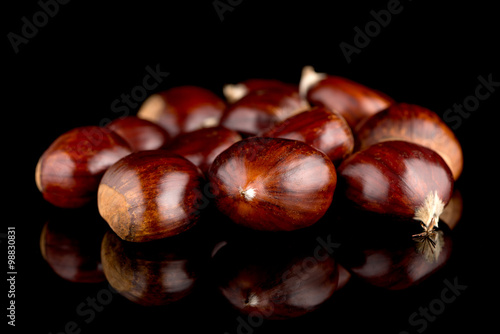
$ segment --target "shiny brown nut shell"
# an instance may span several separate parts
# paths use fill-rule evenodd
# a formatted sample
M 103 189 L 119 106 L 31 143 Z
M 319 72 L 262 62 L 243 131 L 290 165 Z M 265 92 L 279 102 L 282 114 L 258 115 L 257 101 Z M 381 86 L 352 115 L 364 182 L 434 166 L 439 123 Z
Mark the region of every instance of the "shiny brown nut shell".
M 437 114 L 430 110 L 424 107 L 412 104 L 402 103 L 397 103 L 363 121 L 355 131 L 357 144 L 357 149 L 363 149 L 376 143 L 388 140 L 403 140 L 413 142 L 429 148 L 439 153 L 449 166 L 453 174 L 455 181 L 459 177 L 463 169 L 463 154 L 461 146 L 457 138 L 453 132 Z
M 309 106 L 305 100 L 301 98 L 298 92 L 294 90 L 273 88 L 275 89 L 265 89 L 253 91 L 248 94 L 236 102 L 228 106 L 221 119 L 220 124 L 228 128 L 239 132 L 245 135 L 255 135 L 281 121 L 302 111 L 306 110 Z
M 293 230 L 310 226 L 319 220 L 326 212 L 332 201 L 337 179 L 334 165 L 325 154 L 300 141 L 277 138 L 252 137 L 234 144 L 216 158 L 209 171 L 209 180 L 213 189 L 215 203 L 218 209 L 236 223 L 253 229 L 274 231 L 285 230 Z
M 36 167 L 35 174 L 36 185 L 42 194 L 45 200 L 56 206 L 66 208 L 78 208 L 96 199 L 99 183 L 104 173 L 111 165 L 132 152 L 131 148 L 120 136 L 108 129 L 96 126 L 85 126 L 73 129 L 59 136 L 47 149 L 40 158 Z
M 146 120 L 133 116 L 128 116 L 126 117 L 118 118 L 109 123 L 106 127 L 119 135 L 129 144 L 133 151 L 137 152 L 138 151 L 160 149 L 165 147 L 171 139 L 169 134 L 163 128 L 156 124 Z
M 202 87 L 192 86 L 178 86 L 152 95 L 146 99 L 138 111 L 137 116 L 157 124 L 164 128 L 172 138 L 181 133 L 193 131 L 201 128 L 217 126 L 226 107 L 224 100 L 209 90 Z
M 98 189 L 98 206 L 100 214 L 108 223 L 115 233 L 126 241 L 141 242 L 160 239 L 178 234 L 191 228 L 197 221 L 200 213 L 198 209 L 203 179 L 200 170 L 188 160 L 178 155 L 162 150 L 153 150 L 134 153 L 122 159 L 109 168 L 104 175 Z
M 354 146 L 354 138 L 351 130 L 344 118 L 337 113 L 323 107 L 316 107 L 311 109 L 290 117 L 267 130 L 259 136 L 266 137 L 284 138 L 302 141 L 323 152 L 337 165 L 345 158 L 352 153 Z

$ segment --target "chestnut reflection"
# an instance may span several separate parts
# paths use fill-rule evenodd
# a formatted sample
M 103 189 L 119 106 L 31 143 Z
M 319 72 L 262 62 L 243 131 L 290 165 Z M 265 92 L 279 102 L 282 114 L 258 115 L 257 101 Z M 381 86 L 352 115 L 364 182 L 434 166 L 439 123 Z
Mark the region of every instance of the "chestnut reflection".
M 338 285 L 338 270 L 337 263 L 325 248 L 314 237 L 302 238 L 277 235 L 261 238 L 262 233 L 249 233 L 249 238 L 235 238 L 219 245 L 213 259 L 213 266 L 211 271 L 214 276 L 215 283 L 223 295 L 233 307 L 243 313 L 268 319 L 287 319 L 303 315 L 316 309 L 332 296 Z M 347 274 L 343 279 L 348 279 Z
M 391 221 L 386 217 L 377 217 L 373 215 L 356 213 L 351 212 L 348 218 L 343 216 L 335 223 L 342 247 L 338 254 L 339 262 L 355 277 L 371 285 L 391 290 L 401 290 L 419 284 L 445 265 L 451 254 L 452 248 L 451 230 L 444 222 L 439 222 L 439 229 L 435 231 L 434 246 L 432 247 L 428 244 L 410 237 L 419 233 L 418 221 Z
M 79 283 L 94 283 L 101 282 L 105 280 L 100 258 L 100 251 L 101 241 L 106 229 L 106 224 L 98 214 L 96 210 L 86 207 L 86 208 L 70 210 L 57 210 L 45 224 L 42 231 L 40 239 L 40 248 L 42 256 L 57 275 L 66 280 Z
M 108 231 L 102 240 L 101 257 L 105 275 L 110 285 L 123 296 L 131 301 L 144 306 L 155 306 L 166 305 L 184 298 L 193 292 L 205 262 L 210 253 L 198 241 L 193 239 L 191 234 L 138 244 L 122 240 L 113 231 Z

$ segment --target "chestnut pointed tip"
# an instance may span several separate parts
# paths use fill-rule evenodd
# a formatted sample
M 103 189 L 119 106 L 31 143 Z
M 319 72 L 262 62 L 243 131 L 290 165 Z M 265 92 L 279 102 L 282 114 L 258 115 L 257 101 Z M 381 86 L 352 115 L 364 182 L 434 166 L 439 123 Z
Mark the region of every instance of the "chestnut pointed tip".
M 425 198 L 424 203 L 420 206 L 416 208 L 414 218 L 412 219 L 421 221 L 425 227 L 426 231 L 432 230 L 436 227 L 438 227 L 439 217 L 443 211 L 445 205 L 441 198 L 439 197 L 438 193 L 436 190 L 429 192 Z
M 239 190 L 241 195 L 243 196 L 245 200 L 250 201 L 252 201 L 256 194 L 256 190 L 254 188 L 250 187 L 246 189 L 244 189 L 240 188 Z

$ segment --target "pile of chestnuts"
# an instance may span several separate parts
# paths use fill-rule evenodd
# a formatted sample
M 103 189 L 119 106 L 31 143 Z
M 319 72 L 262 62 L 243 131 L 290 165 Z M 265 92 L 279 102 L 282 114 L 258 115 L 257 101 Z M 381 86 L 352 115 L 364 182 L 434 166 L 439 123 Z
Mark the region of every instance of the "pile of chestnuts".
M 409 228 L 413 232 L 400 235 L 412 241 L 416 247 L 404 251 L 423 258 L 432 266 L 448 249 L 443 240 L 447 239 L 439 228 L 440 217 L 454 194 L 454 183 L 462 174 L 463 158 L 461 146 L 454 134 L 435 112 L 421 106 L 398 102 L 384 93 L 345 78 L 316 72 L 309 66 L 305 66 L 298 85 L 271 79 L 252 79 L 223 87 L 221 96 L 201 87 L 189 86 L 176 87 L 148 96 L 136 115 L 116 119 L 105 126 L 85 126 L 73 129 L 59 136 L 40 157 L 35 173 L 36 184 L 44 199 L 57 207 L 78 208 L 97 203 L 99 213 L 113 232 L 105 238 L 104 245 L 111 249 L 122 249 L 119 240 L 133 244 L 146 244 L 160 240 L 164 242 L 196 226 L 202 215 L 212 212 L 205 207 L 212 205 L 230 221 L 249 233 L 263 233 L 277 239 L 295 230 L 306 230 L 319 222 L 335 225 L 332 212 L 346 207 L 373 218 L 373 224 L 386 220 Z M 329 283 L 328 291 L 334 292 L 339 274 L 330 263 L 316 267 Z M 350 217 L 340 214 L 342 225 L 357 225 L 357 214 Z M 241 287 L 237 286 L 222 292 L 237 299 Z M 256 306 L 258 298 L 246 295 L 246 305 Z M 235 253 L 223 253 L 228 259 Z M 260 280 L 254 272 L 252 280 Z M 118 260 L 106 257 L 107 262 Z

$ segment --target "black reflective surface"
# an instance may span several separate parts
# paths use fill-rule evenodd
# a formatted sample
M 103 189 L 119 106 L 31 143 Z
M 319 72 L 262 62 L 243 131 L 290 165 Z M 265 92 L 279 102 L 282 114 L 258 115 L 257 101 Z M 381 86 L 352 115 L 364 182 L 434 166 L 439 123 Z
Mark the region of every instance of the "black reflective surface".
M 7 37 L 5 133 L 3 162 L 7 202 L 3 210 L 13 214 L 3 219 L 1 246 L 4 260 L 7 258 L 7 226 L 16 226 L 16 328 L 3 324 L 11 333 L 36 328 L 36 333 L 452 333 L 468 327 L 485 333 L 491 326 L 496 329 L 498 219 L 495 216 L 497 183 L 494 159 L 500 75 L 497 64 L 495 11 L 478 4 L 437 5 L 432 1 L 400 2 L 401 12 L 392 14 L 390 23 L 364 42 L 356 35 L 369 22 L 377 22 L 372 13 L 387 9 L 390 1 L 336 4 L 329 10 L 324 4 L 292 4 L 289 2 L 271 5 L 264 1 L 173 2 L 160 9 L 157 5 L 119 3 L 117 6 L 72 2 L 59 6 L 15 54 Z M 135 114 L 145 95 L 182 84 L 200 85 L 221 94 L 221 86 L 254 77 L 276 78 L 297 83 L 303 65 L 314 65 L 317 70 L 342 75 L 383 91 L 399 101 L 420 104 L 437 112 L 454 129 L 464 149 L 464 171 L 455 187 L 461 191 L 461 218 L 448 226 L 441 224 L 446 237 L 446 256 L 435 268 L 424 268 L 406 241 L 393 245 L 391 236 L 399 234 L 384 222 L 345 224 L 331 212 L 317 226 L 279 239 L 275 246 L 268 235 L 240 230 L 224 221 L 210 206 L 199 226 L 172 245 L 160 244 L 148 249 L 125 244 L 113 236 L 92 205 L 79 211 L 58 210 L 43 200 L 34 183 L 34 170 L 39 156 L 60 133 L 81 125 L 105 124 L 109 119 Z M 310 309 L 286 320 L 264 319 L 255 309 L 241 313 L 218 287 L 243 278 L 237 272 L 252 273 L 266 291 L 282 279 L 285 271 L 298 267 L 297 279 L 285 274 L 296 287 L 305 287 L 301 282 L 329 282 L 338 286 L 334 289 L 316 289 L 317 298 Z M 42 10 L 37 1 L 13 5 L 7 10 L 5 37 L 10 32 L 22 35 L 25 20 L 33 22 L 33 15 Z M 343 41 L 356 47 L 348 63 L 340 45 Z M 253 307 L 263 300 L 254 294 L 246 294 L 244 302 Z M 315 256 L 340 265 L 324 276 L 326 267 Z M 232 3 L 221 19 L 213 4 Z M 419 275 L 409 277 L 407 268 L 409 254 Z M 270 300 L 286 306 L 283 290 Z M 240 248 L 248 243 L 241 255 L 255 247 L 256 251 L 239 260 Z M 258 265 L 269 248 L 270 257 L 264 267 Z M 292 242 L 279 246 L 288 238 L 302 246 L 297 250 Z M 102 240 L 109 246 L 103 261 Z M 320 245 L 333 260 L 316 251 Z M 156 70 L 169 75 L 152 79 Z M 260 283 L 268 273 L 273 283 Z M 5 313 L 10 299 L 2 297 Z M 469 105 L 454 113 L 455 105 Z

